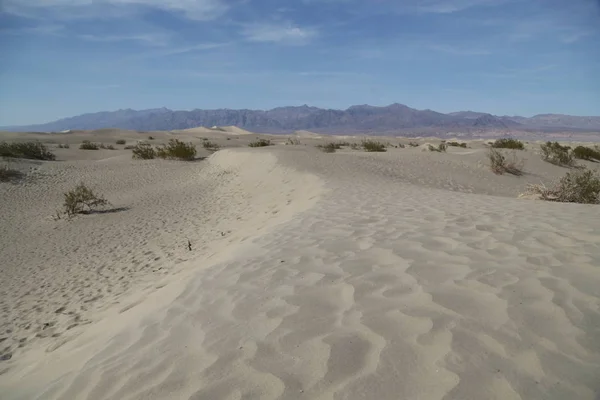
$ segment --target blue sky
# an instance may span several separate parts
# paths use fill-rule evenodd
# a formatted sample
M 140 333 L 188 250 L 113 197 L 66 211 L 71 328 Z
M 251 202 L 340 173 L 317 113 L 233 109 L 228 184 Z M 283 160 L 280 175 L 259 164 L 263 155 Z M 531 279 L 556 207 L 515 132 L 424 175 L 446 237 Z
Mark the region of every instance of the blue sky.
M 448 112 L 462 110 L 483 111 L 501 115 L 531 115 L 548 112 L 581 115 L 600 115 L 600 0 L 191 0 L 1 0 L 0 5 L 0 44 L 3 58 L 0 68 L 0 126 L 38 123 L 89 112 L 127 108 L 141 109 L 165 106 L 172 109 L 217 108 L 244 108 L 263 109 L 286 105 L 309 105 L 342 109 L 354 104 L 386 105 L 397 102 L 417 108 Z

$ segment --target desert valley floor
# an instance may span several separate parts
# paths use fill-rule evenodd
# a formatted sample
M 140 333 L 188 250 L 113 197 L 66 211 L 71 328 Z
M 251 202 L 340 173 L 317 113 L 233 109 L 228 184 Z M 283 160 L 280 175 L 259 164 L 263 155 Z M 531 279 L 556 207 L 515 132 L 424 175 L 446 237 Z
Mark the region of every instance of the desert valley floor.
M 142 133 L 130 131 L 106 130 L 53 135 L 1 133 L 0 140 L 42 140 L 58 156 L 56 161 L 13 160 L 10 165 L 27 174 L 19 183 L 0 183 L 0 398 L 4 399 L 405 399 L 409 400 L 460 399 L 598 399 L 600 395 L 600 215 L 597 205 L 556 203 L 519 197 L 529 183 L 549 182 L 564 175 L 567 169 L 542 161 L 536 141 L 517 153 L 524 163 L 523 176 L 492 174 L 486 160 L 486 141 L 475 140 L 443 152 L 428 151 L 428 143 L 438 146 L 439 139 L 378 138 L 389 144 L 385 153 L 369 153 L 345 147 L 330 155 L 314 147 L 334 139 L 360 143 L 361 137 L 325 137 L 303 131 L 292 137 L 250 134 L 234 128 L 196 130 Z M 192 162 L 132 159 L 130 150 L 79 150 L 82 140 L 114 144 L 118 138 L 132 144 L 152 135 L 157 145 L 175 137 L 198 145 L 200 159 Z M 103 212 L 58 219 L 64 193 L 82 181 L 104 195 L 112 204 Z M 273 146 L 251 149 L 247 144 L 258 137 L 272 139 Z M 205 138 L 221 145 L 216 153 L 201 149 Z M 600 163 L 582 161 L 587 168 L 600 170 Z

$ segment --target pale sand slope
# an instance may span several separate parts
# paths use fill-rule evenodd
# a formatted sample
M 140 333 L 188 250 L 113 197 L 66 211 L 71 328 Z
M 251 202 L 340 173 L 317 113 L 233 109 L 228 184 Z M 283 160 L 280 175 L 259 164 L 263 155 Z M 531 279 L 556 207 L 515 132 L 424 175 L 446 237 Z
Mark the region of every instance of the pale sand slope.
M 243 245 L 234 240 L 226 255 L 219 248 L 212 260 L 182 262 L 179 275 L 161 289 L 147 292 L 146 300 L 118 315 L 114 311 L 50 354 L 32 346 L 0 379 L 3 398 L 40 399 L 140 399 L 144 398 L 245 399 L 594 399 L 600 389 L 600 222 L 595 206 L 548 203 L 441 190 L 406 183 L 413 180 L 429 187 L 446 180 L 441 170 L 442 178 L 427 179 L 427 174 L 403 171 L 392 155 L 325 154 L 309 149 L 270 149 L 220 151 L 210 159 L 210 165 L 236 165 L 239 172 L 239 197 L 250 191 L 248 198 L 259 209 L 274 196 L 282 204 L 273 186 L 293 203 L 302 194 L 302 207 L 288 207 L 288 216 L 257 233 L 244 226 L 248 239 Z M 273 155 L 279 160 L 259 171 L 254 167 Z M 485 185 L 457 188 L 464 191 L 487 190 Z M 312 208 L 309 191 L 315 196 L 326 188 Z M 220 200 L 226 208 L 232 196 L 220 196 Z M 185 201 L 173 205 L 165 199 L 165 207 L 181 207 Z M 484 173 L 474 169 L 473 177 Z M 125 213 L 111 214 L 125 219 Z

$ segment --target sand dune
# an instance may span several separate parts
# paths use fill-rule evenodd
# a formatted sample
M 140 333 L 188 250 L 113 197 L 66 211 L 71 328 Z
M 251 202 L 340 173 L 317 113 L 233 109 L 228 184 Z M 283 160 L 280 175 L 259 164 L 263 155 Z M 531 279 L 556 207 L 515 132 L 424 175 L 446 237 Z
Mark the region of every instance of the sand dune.
M 225 149 L 200 162 L 131 161 L 125 154 L 106 162 L 87 160 L 42 164 L 36 184 L 0 187 L 2 197 L 12 209 L 0 208 L 0 251 L 5 261 L 2 301 L 4 328 L 17 329 L 6 341 L 32 336 L 22 324 L 32 321 L 41 335 L 0 365 L 2 399 L 481 399 L 596 399 L 600 389 L 600 223 L 595 206 L 549 203 L 514 198 L 526 181 L 561 175 L 565 170 L 542 162 L 532 149 L 527 151 L 529 175 L 520 178 L 494 175 L 482 164 L 484 148 L 450 148 L 447 154 L 421 152 L 419 148 L 391 149 L 387 153 L 373 154 L 345 151 L 327 155 L 309 146 L 276 146 L 263 149 Z M 79 217 L 71 222 L 48 219 L 64 188 L 81 179 L 96 182 L 117 207 L 128 207 L 128 211 Z M 73 311 L 86 318 L 86 326 L 69 327 Z M 182 244 L 188 237 L 198 248 L 190 253 Z M 18 246 L 27 242 L 31 251 Z M 22 232 L 11 228 L 21 223 Z

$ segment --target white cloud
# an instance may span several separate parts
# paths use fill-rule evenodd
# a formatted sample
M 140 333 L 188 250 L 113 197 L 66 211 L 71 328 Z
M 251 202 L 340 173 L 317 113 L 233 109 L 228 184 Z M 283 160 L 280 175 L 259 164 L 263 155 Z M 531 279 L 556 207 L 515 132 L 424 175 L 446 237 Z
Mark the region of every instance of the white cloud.
M 242 31 L 243 36 L 249 41 L 258 42 L 265 42 L 282 43 L 300 45 L 306 44 L 319 35 L 318 32 L 315 28 L 303 28 L 295 26 L 291 24 L 284 25 L 266 24 L 251 24 L 245 26 Z
M 212 20 L 222 15 L 230 8 L 221 0 L 4 0 L 2 10 L 15 15 L 34 18 L 52 17 L 58 19 L 95 18 L 104 18 L 114 16 L 129 15 L 138 11 L 140 7 L 145 7 L 183 13 L 187 18 L 198 20 Z

